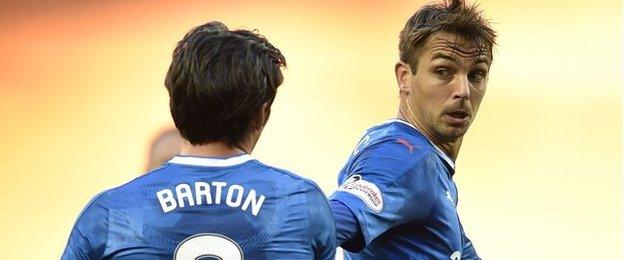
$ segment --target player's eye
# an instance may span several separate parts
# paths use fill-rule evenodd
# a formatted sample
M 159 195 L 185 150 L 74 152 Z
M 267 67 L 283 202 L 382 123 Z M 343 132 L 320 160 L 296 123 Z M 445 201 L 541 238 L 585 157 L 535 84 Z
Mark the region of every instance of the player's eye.
M 451 73 L 449 69 L 442 67 L 441 68 L 437 68 L 435 71 L 435 74 L 439 77 L 445 79 L 449 78 L 451 75 Z
M 471 72 L 468 76 L 468 77 L 470 81 L 479 84 L 477 83 L 481 83 L 485 80 L 486 76 L 486 72 L 481 70 L 476 70 L 478 71 Z

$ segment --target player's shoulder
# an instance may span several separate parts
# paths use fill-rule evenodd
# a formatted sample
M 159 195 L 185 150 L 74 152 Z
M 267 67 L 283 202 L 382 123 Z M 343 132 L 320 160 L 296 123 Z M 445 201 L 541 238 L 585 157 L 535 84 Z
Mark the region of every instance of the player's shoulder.
M 322 190 L 319 187 L 315 182 L 300 175 L 291 171 L 281 168 L 269 165 L 264 163 L 259 160 L 254 160 L 252 163 L 263 169 L 260 174 L 261 174 L 262 178 L 269 178 L 282 184 L 284 188 L 303 190 L 307 192 L 311 192 L 316 193 L 323 194 Z
M 171 170 L 165 165 L 138 176 L 122 184 L 106 189 L 94 196 L 84 209 L 101 208 L 99 209 L 109 210 L 127 207 L 127 206 L 139 201 L 147 195 L 151 191 L 157 187 L 153 185 L 149 185 L 163 179 L 163 178 L 158 175 L 166 175 Z M 147 189 L 144 187 L 150 187 Z
M 114 202 L 110 202 L 110 193 L 111 189 L 108 189 L 101 192 L 91 198 L 90 200 L 82 210 L 78 216 L 78 223 L 83 223 L 80 225 L 85 225 L 85 223 L 89 223 L 90 221 L 98 219 L 107 216 L 110 209 L 110 205 L 114 205 Z
M 339 179 L 340 184 L 354 175 L 358 175 L 362 178 L 372 181 L 379 184 L 388 183 L 394 183 L 403 176 L 407 174 L 417 174 L 425 172 L 425 168 L 429 167 L 433 162 L 435 165 L 436 155 L 435 149 L 429 140 L 412 125 L 400 119 L 391 119 L 379 125 L 373 126 L 367 130 L 354 151 L 347 165 L 343 170 Z
M 134 178 L 118 186 L 109 189 L 102 192 L 106 195 L 109 200 L 114 199 L 117 197 L 122 197 L 127 196 L 122 193 L 135 192 L 141 190 L 141 187 L 148 183 L 153 182 L 157 179 L 163 179 L 159 176 L 169 174 L 171 170 L 166 163 L 165 165 L 162 166 L 149 171 Z
M 415 127 L 406 121 L 399 119 L 390 119 L 383 123 L 369 128 L 365 134 L 369 136 L 371 144 L 376 144 L 383 143 L 389 145 L 406 148 L 408 152 L 412 153 L 417 152 L 431 152 L 431 144 L 427 138 Z
M 370 128 L 360 142 L 353 155 L 351 173 L 360 173 L 372 175 L 381 175 L 382 178 L 392 181 L 409 172 L 423 162 L 435 158 L 435 150 L 429 140 L 414 127 L 407 122 L 397 119 L 392 119 L 384 123 Z

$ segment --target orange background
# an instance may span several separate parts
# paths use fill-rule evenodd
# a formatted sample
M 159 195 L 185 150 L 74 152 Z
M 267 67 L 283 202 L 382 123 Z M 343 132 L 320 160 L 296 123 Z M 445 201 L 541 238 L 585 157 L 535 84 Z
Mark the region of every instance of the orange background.
M 268 3 L 241 1 L 216 2 L 212 1 L 41 1 L 0 1 L 0 157 L 0 204 L 2 208 L 0 228 L 0 251 L 5 259 L 59 258 L 75 218 L 90 198 L 101 191 L 124 183 L 143 172 L 149 139 L 171 122 L 163 82 L 175 43 L 192 27 L 210 20 L 221 20 L 231 28 L 256 28 L 284 53 L 289 65 L 275 103 L 271 118 L 254 155 L 265 162 L 290 169 L 316 181 L 329 194 L 336 186 L 336 175 L 364 129 L 394 116 L 399 99 L 392 69 L 397 59 L 398 34 L 404 22 L 424 1 L 272 1 Z M 486 259 L 613 259 L 621 257 L 622 237 L 622 126 L 622 4 L 618 1 L 508 1 L 482 0 L 480 5 L 500 34 L 487 92 L 475 124 L 466 136 L 457 165 L 456 179 L 460 192 L 459 214 L 480 255 Z

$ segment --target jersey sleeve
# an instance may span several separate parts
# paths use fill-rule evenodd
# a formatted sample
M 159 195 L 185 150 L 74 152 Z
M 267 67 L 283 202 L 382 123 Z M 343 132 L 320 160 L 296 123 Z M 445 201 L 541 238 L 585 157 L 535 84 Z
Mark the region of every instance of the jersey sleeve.
M 61 257 L 62 260 L 87 259 L 99 259 L 103 256 L 107 241 L 108 229 L 108 210 L 103 201 L 105 195 L 102 193 L 91 200 L 83 210 L 79 216 L 70 234 L 65 250 Z
M 351 210 L 357 219 L 364 241 L 364 247 L 368 245 L 376 238 L 393 227 L 410 222 L 422 221 L 428 217 L 433 204 L 436 184 L 436 163 L 435 154 L 425 149 L 417 150 L 411 150 L 398 143 L 390 142 L 384 142 L 364 149 L 354 160 L 351 166 L 346 168 L 349 177 L 345 180 L 331 197 L 331 200 L 336 200 L 341 202 Z M 356 252 L 363 248 L 352 250 Z
M 334 259 L 336 252 L 336 230 L 333 216 L 330 209 L 328 202 L 324 194 L 316 187 L 312 191 L 307 193 L 309 224 L 312 246 L 315 253 L 315 259 Z

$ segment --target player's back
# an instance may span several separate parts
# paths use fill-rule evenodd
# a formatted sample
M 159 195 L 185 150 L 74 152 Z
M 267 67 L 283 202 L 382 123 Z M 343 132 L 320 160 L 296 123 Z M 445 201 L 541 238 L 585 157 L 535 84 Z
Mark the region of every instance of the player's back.
M 228 259 L 296 259 L 332 259 L 335 251 L 335 230 L 332 216 L 324 196 L 314 183 L 291 173 L 264 165 L 248 155 L 224 159 L 189 157 L 176 157 L 162 167 L 119 187 L 100 194 L 85 208 L 71 234 L 69 243 L 63 258 L 67 259 L 100 257 L 114 259 L 170 259 L 175 255 L 179 259 L 195 259 L 199 256 Z

